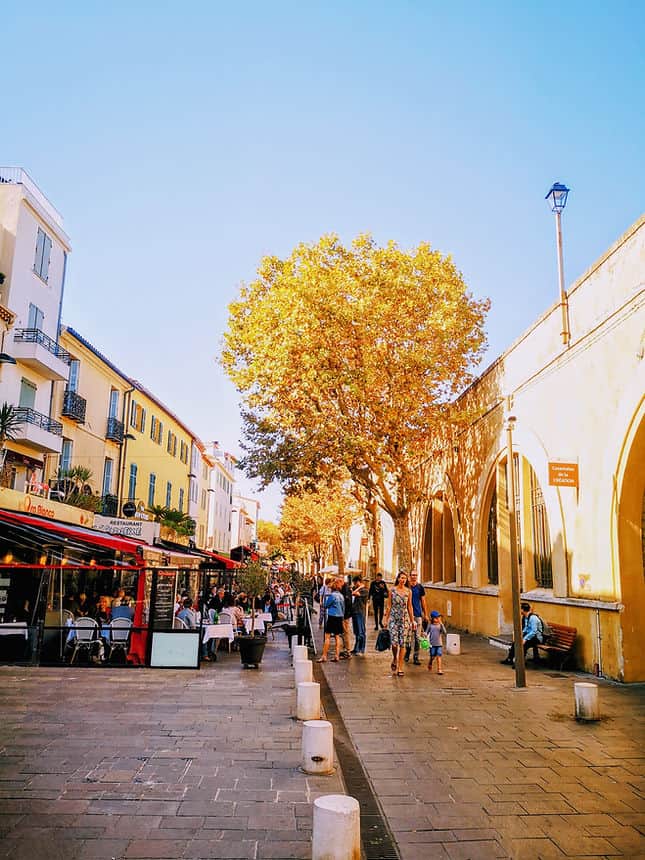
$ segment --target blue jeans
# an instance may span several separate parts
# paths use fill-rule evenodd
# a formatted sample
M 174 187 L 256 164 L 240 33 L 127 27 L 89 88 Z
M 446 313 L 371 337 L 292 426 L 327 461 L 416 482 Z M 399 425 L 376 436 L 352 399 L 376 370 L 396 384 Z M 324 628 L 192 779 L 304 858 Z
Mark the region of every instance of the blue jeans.
M 353 653 L 365 653 L 366 642 L 365 621 L 365 617 L 363 613 L 353 614 L 352 617 L 353 630 L 355 639 Z

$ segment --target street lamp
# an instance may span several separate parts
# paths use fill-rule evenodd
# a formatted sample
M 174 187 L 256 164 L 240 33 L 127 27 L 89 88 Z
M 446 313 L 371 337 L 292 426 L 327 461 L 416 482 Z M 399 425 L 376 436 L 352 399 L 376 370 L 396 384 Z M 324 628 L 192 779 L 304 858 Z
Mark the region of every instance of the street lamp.
M 568 312 L 568 299 L 564 287 L 564 277 L 562 243 L 561 214 L 566 206 L 569 190 L 564 184 L 556 182 L 552 186 L 545 198 L 549 203 L 551 210 L 555 215 L 556 223 L 556 235 L 558 259 L 558 267 L 561 313 L 562 317 L 562 329 L 561 333 L 563 345 L 568 346 L 570 339 Z
M 516 687 L 521 688 L 526 687 L 524 648 L 522 633 L 522 621 L 520 607 L 520 589 L 515 501 L 515 484 L 513 442 L 513 432 L 516 418 L 511 412 L 510 404 L 511 398 L 507 397 L 507 416 L 506 420 L 507 442 L 507 506 L 509 517 L 509 529 L 511 572 L 512 600 L 514 635 L 514 656 L 516 683 Z

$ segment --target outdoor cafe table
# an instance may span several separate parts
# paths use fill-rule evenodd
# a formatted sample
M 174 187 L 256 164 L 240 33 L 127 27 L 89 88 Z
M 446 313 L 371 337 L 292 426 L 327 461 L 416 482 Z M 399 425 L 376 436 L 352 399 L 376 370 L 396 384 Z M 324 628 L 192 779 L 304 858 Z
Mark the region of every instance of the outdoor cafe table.
M 28 638 L 28 626 L 26 622 L 7 622 L 0 624 L 0 636 L 20 636 L 26 639 Z
M 254 629 L 260 633 L 264 633 L 265 629 L 265 622 L 263 617 L 267 613 L 262 613 L 257 615 L 256 614 Z M 245 615 L 244 622 L 245 628 L 247 633 L 250 634 L 252 627 L 252 617 L 250 616 L 246 617 Z
M 226 639 L 230 642 L 234 642 L 234 632 L 232 624 L 214 624 L 204 626 L 203 631 L 203 643 L 205 644 L 212 639 Z

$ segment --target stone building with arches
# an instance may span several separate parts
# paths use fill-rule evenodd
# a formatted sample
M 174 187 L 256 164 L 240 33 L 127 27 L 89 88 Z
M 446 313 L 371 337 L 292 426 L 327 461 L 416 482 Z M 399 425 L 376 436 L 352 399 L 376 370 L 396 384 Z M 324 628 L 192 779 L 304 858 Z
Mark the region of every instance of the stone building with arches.
M 437 451 L 418 560 L 422 581 L 429 587 L 429 604 L 442 611 L 453 626 L 488 636 L 512 632 L 511 565 L 507 487 L 507 417 L 512 413 L 517 544 L 521 593 L 545 619 L 577 628 L 576 656 L 578 667 L 628 682 L 645 681 L 645 433 L 645 220 L 643 216 L 568 290 L 567 297 L 570 339 L 565 345 L 561 334 L 561 305 L 557 301 L 462 394 L 458 405 L 474 418 Z

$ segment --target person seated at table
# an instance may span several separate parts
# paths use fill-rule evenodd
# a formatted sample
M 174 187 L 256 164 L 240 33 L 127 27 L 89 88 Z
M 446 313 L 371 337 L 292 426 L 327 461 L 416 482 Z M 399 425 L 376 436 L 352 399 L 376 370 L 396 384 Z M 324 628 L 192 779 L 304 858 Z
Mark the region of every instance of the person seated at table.
M 240 606 L 238 600 L 234 600 L 231 594 L 225 595 L 223 608 L 220 616 L 228 614 L 230 617 L 235 632 L 244 632 L 244 612 Z
M 199 621 L 196 613 L 193 608 L 193 601 L 189 596 L 183 599 L 183 607 L 176 616 L 189 628 L 194 629 L 199 626 Z
M 278 620 L 278 612 L 276 602 L 268 587 L 264 595 L 259 600 L 259 606 L 257 601 L 255 606 L 262 612 L 271 614 L 273 624 Z
M 85 616 L 93 614 L 94 610 L 94 606 L 90 600 L 85 592 L 79 592 L 77 599 L 77 610 L 76 614 L 81 614 Z
M 126 596 L 125 590 L 122 588 L 118 588 L 120 589 L 115 589 L 114 595 L 112 601 L 112 607 L 117 607 L 121 605 L 121 602 Z
M 113 620 L 123 618 L 132 621 L 134 616 L 134 610 L 130 604 L 130 597 L 124 596 L 121 601 L 120 606 L 112 606 L 111 619 Z
M 238 593 L 236 600 L 237 604 L 241 607 L 243 613 L 246 613 L 250 608 L 250 603 L 246 593 L 242 591 Z
M 76 631 L 74 625 L 74 621 L 67 619 L 65 626 L 71 628 L 66 640 L 64 651 L 64 661 L 68 662 L 73 655 L 75 649 L 76 637 Z M 88 652 L 91 659 L 95 662 L 103 662 L 105 658 L 104 640 L 99 636 L 92 642 Z M 87 609 L 81 609 L 77 615 L 76 620 L 88 617 Z
M 226 592 L 223 586 L 211 589 L 211 595 L 208 602 L 208 608 L 214 610 L 219 613 L 223 607 L 223 603 Z
M 94 612 L 94 617 L 100 625 L 108 624 L 111 619 L 111 603 L 109 598 L 105 596 L 100 596 Z

